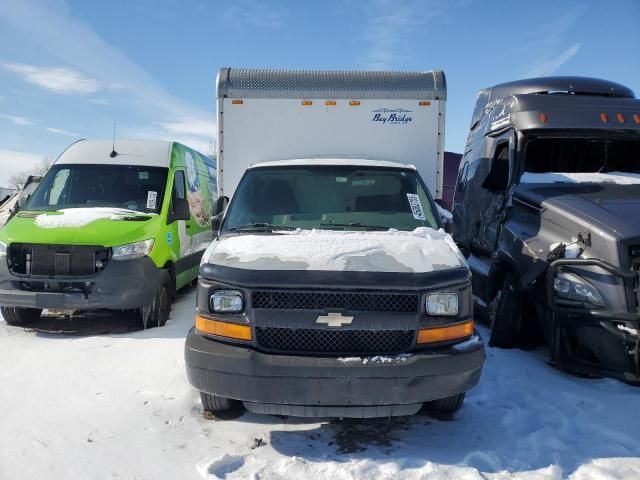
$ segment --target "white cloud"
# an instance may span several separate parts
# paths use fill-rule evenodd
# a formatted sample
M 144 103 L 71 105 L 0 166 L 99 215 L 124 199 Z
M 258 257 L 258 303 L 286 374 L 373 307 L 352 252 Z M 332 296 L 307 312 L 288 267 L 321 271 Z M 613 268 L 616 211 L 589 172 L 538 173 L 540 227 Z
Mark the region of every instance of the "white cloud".
M 51 133 L 63 135 L 71 137 L 79 137 L 79 134 L 75 132 L 70 131 L 63 129 L 52 127 L 46 127 L 45 130 Z
M 451 20 L 458 9 L 466 4 L 467 0 L 431 0 L 427 1 L 413 0 L 375 0 L 367 9 L 365 15 L 365 27 L 361 38 L 365 42 L 366 55 L 363 62 L 365 67 L 369 69 L 382 70 L 392 68 L 403 59 L 403 51 L 409 47 L 412 35 L 421 29 L 427 28 L 430 22 L 445 22 Z
M 0 118 L 11 121 L 12 122 L 16 125 L 21 126 L 33 126 L 34 124 L 33 120 L 30 119 L 25 117 L 6 114 L 0 114 Z
M 282 6 L 272 2 L 266 2 L 259 0 L 235 0 L 234 4 L 225 9 L 221 15 L 228 25 L 235 26 L 265 27 L 275 29 L 283 28 L 286 24 L 288 16 L 287 12 Z
M 78 71 L 64 68 L 47 68 L 24 64 L 2 63 L 1 66 L 6 70 L 10 71 L 19 75 L 27 82 L 53 92 L 61 94 L 89 94 L 94 93 L 101 88 L 100 82 L 92 78 L 87 77 Z
M 583 9 L 574 9 L 563 14 L 554 15 L 549 21 L 543 23 L 540 27 L 529 32 L 521 42 L 526 45 L 531 45 L 528 49 L 531 59 L 528 65 L 523 71 L 524 76 L 529 77 L 547 76 L 555 73 L 567 62 L 577 55 L 581 47 L 581 42 L 572 42 L 567 48 L 567 36 L 576 23 Z
M 179 135 L 191 135 L 202 136 L 208 138 L 214 138 L 216 134 L 216 129 L 215 122 L 211 121 L 204 121 L 196 119 L 186 120 L 173 122 L 159 123 L 168 133 Z
M 22 0 L 9 2 L 0 9 L 0 21 L 9 25 L 16 31 L 21 33 L 45 52 L 58 59 L 66 70 L 81 74 L 74 77 L 77 92 L 87 94 L 103 91 L 123 98 L 138 105 L 137 112 L 168 124 L 184 122 L 184 119 L 196 119 L 202 122 L 212 122 L 214 117 L 213 111 L 208 111 L 184 101 L 168 92 L 147 72 L 131 60 L 119 49 L 109 44 L 91 28 L 89 24 L 73 16 L 69 7 L 63 0 L 45 2 L 36 0 Z M 200 138 L 204 142 L 211 142 L 213 135 Z M 101 100 L 94 98 L 87 101 L 100 104 Z M 35 30 L 32 25 L 39 25 Z
M 27 152 L 4 149 L 0 149 L 0 186 L 9 186 L 9 179 L 12 175 L 21 173 L 30 169 L 35 169 L 42 163 L 45 158 L 44 156 Z

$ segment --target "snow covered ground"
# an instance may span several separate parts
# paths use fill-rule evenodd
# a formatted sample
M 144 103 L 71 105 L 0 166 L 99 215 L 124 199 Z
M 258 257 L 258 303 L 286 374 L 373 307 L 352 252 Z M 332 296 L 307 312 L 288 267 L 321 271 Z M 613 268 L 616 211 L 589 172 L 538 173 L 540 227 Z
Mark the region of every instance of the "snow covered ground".
M 0 320 L 0 479 L 218 479 L 330 478 L 335 479 L 563 479 L 640 479 L 640 390 L 612 380 L 580 379 L 557 371 L 547 365 L 544 351 L 527 352 L 489 349 L 481 384 L 468 395 L 466 405 L 454 421 L 441 421 L 425 416 L 372 421 L 320 421 L 246 414 L 234 422 L 204 419 L 197 394 L 187 383 L 183 358 L 184 337 L 193 319 L 194 291 L 189 291 L 177 301 L 167 327 L 140 332 L 82 337 L 38 333 L 10 327 Z

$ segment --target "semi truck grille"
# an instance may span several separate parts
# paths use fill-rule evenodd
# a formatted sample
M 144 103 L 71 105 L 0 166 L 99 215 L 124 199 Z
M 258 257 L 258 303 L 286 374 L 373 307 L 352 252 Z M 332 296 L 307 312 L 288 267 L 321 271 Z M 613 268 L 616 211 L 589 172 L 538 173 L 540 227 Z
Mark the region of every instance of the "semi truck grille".
M 397 354 L 409 351 L 413 343 L 414 331 L 408 330 L 340 330 L 278 328 L 269 327 L 256 327 L 256 335 L 258 344 L 266 350 L 284 353 L 372 355 L 381 354 Z
M 9 264 L 10 271 L 15 274 L 43 276 L 87 276 L 92 275 L 105 266 L 109 257 L 108 249 L 98 246 L 53 245 L 33 244 L 11 244 L 8 250 Z
M 341 309 L 356 311 L 418 313 L 419 298 L 416 294 L 387 294 L 365 293 L 297 292 L 293 291 L 255 291 L 252 296 L 252 308 L 277 309 L 289 310 L 293 309 L 308 310 Z

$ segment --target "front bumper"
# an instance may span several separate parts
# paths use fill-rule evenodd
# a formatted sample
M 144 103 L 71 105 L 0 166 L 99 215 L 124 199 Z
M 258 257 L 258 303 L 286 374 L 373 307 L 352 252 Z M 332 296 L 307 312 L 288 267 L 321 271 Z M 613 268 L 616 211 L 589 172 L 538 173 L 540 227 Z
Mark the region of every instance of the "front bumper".
M 4 258 L 0 262 L 0 305 L 10 307 L 21 307 L 43 309 L 69 309 L 86 310 L 106 308 L 111 309 L 134 309 L 152 303 L 157 288 L 161 278 L 160 271 L 149 257 L 139 259 L 120 261 L 110 261 L 104 270 L 90 277 L 56 278 L 44 278 L 17 276 L 10 273 Z
M 186 370 L 191 385 L 203 392 L 243 401 L 248 409 L 256 412 L 311 417 L 325 416 L 354 417 L 374 417 L 412 414 L 417 412 L 424 402 L 443 398 L 467 391 L 478 383 L 485 355 L 482 341 L 476 333 L 471 340 L 456 345 L 415 352 L 410 356 L 355 358 L 279 355 L 266 354 L 244 346 L 227 344 L 201 336 L 192 329 L 188 335 L 185 347 Z
M 634 384 L 640 384 L 640 312 L 619 312 L 607 310 L 591 310 L 584 308 L 574 308 L 560 304 L 556 301 L 553 289 L 553 280 L 558 270 L 575 266 L 597 266 L 622 279 L 628 291 L 634 292 L 637 287 L 638 273 L 622 270 L 601 260 L 591 259 L 565 259 L 555 261 L 550 265 L 547 280 L 547 297 L 551 328 L 551 350 L 552 362 L 565 369 L 583 374 L 610 377 Z

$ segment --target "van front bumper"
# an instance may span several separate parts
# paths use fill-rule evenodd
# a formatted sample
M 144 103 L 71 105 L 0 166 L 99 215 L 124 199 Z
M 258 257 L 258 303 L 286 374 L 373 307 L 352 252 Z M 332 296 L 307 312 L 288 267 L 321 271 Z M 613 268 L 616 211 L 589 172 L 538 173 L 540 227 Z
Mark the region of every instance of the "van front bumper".
M 111 260 L 103 271 L 89 277 L 57 278 L 44 278 L 13 275 L 8 269 L 5 258 L 0 259 L 0 305 L 8 307 L 19 307 L 43 309 L 67 309 L 71 310 L 114 309 L 121 310 L 139 308 L 152 302 L 161 277 L 159 270 L 149 257 L 139 259 L 119 261 Z
M 185 355 L 187 373 L 191 385 L 203 392 L 242 401 L 249 410 L 254 412 L 309 417 L 374 417 L 415 414 L 425 402 L 452 396 L 467 391 L 478 383 L 485 355 L 482 341 L 476 332 L 469 341 L 456 345 L 415 352 L 402 356 L 355 358 L 279 355 L 263 353 L 245 346 L 225 343 L 202 336 L 192 328 L 186 340 Z

